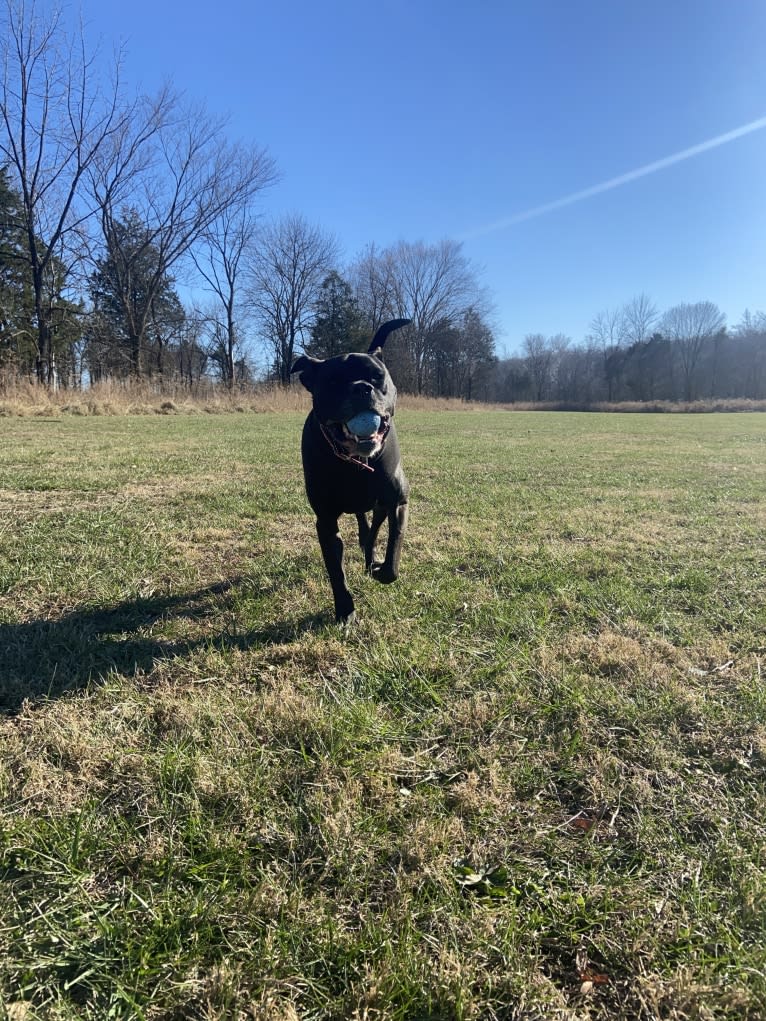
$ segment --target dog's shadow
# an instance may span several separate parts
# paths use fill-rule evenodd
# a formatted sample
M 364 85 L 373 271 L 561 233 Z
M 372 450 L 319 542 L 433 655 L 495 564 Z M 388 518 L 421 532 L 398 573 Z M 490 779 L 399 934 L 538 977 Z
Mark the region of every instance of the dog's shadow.
M 158 661 L 191 655 L 198 649 L 248 649 L 255 646 L 280 645 L 296 640 L 303 632 L 323 626 L 327 621 L 319 614 L 241 631 L 222 630 L 218 622 L 231 613 L 234 591 L 243 584 L 241 579 L 211 585 L 189 593 L 138 597 L 107 608 L 93 607 L 78 609 L 54 618 L 0 625 L 0 715 L 14 715 L 26 700 L 52 699 L 79 690 L 114 673 L 126 676 L 151 672 Z M 177 622 L 200 622 L 212 617 L 217 619 L 213 635 L 204 627 L 201 637 L 164 637 L 153 633 L 156 625 Z

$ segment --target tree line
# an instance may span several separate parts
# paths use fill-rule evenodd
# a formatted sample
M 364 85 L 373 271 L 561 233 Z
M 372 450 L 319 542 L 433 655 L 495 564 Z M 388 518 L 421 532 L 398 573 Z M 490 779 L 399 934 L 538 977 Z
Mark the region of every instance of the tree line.
M 508 402 L 529 401 L 587 405 L 618 402 L 687 402 L 738 398 L 766 400 L 766 314 L 745 312 L 740 322 L 731 329 L 725 326 L 725 317 L 713 302 L 680 303 L 663 312 L 643 293 L 617 309 L 601 311 L 591 321 L 589 334 L 577 345 L 567 336 L 526 335 L 521 356 L 500 360 L 497 369 L 495 399 Z
M 279 180 L 275 161 L 262 146 L 230 143 L 223 121 L 164 87 L 154 96 L 131 95 L 123 84 L 119 54 L 105 77 L 102 64 L 86 50 L 82 35 L 69 36 L 58 12 L 39 13 L 34 5 L 5 0 L 0 58 L 0 370 L 51 386 L 76 387 L 107 379 L 179 379 L 191 385 L 204 377 L 216 376 L 229 387 L 252 380 L 257 371 L 248 356 L 254 339 L 267 359 L 261 373 L 286 384 L 298 350 L 329 353 L 361 346 L 384 317 L 405 306 L 413 323 L 395 355 L 403 385 L 425 393 L 437 378 L 440 388 L 472 395 L 479 364 L 494 361 L 494 343 L 476 274 L 456 243 L 402 244 L 381 252 L 372 247 L 341 276 L 339 245 L 331 235 L 295 214 L 264 224 L 260 219 L 263 194 Z M 183 292 L 201 295 L 195 302 L 181 298 Z
M 384 319 L 406 317 L 412 322 L 392 338 L 385 354 L 402 391 L 494 401 L 569 401 L 671 400 L 726 396 L 766 398 L 766 316 L 754 313 L 728 332 L 720 311 L 709 302 L 677 306 L 661 314 L 645 295 L 594 318 L 589 335 L 577 345 L 565 336 L 527 335 L 518 357 L 498 357 L 493 307 L 478 273 L 457 241 L 401 242 L 383 249 L 373 243 L 347 264 L 333 235 L 297 214 L 263 220 L 263 199 L 280 178 L 276 162 L 262 145 L 230 142 L 224 121 L 165 87 L 153 96 L 130 93 L 123 81 L 120 54 L 105 68 L 98 54 L 88 53 L 82 34 L 68 35 L 60 15 L 16 0 L 4 0 L 5 23 L 0 45 L 0 373 L 34 379 L 43 386 L 80 387 L 109 378 L 181 382 L 191 387 L 214 376 L 230 388 L 264 377 L 287 385 L 293 360 L 302 350 L 321 358 L 363 347 Z

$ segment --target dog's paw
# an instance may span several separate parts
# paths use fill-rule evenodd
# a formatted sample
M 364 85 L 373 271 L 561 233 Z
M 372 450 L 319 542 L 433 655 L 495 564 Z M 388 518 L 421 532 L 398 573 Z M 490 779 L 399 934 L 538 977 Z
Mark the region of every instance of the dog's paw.
M 335 615 L 336 623 L 344 628 L 349 626 L 355 621 L 355 609 L 353 600 L 350 596 L 346 599 L 343 599 L 336 602 L 335 607 Z
M 398 574 L 393 568 L 383 563 L 373 563 L 369 572 L 373 579 L 384 584 L 389 584 L 397 580 Z

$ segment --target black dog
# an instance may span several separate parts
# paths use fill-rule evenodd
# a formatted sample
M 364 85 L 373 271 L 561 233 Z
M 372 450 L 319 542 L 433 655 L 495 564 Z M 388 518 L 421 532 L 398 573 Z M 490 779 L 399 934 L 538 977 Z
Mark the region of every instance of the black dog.
M 306 419 L 302 436 L 302 455 L 307 497 L 317 517 L 317 533 L 334 597 L 336 621 L 349 624 L 354 618 L 354 600 L 347 586 L 343 565 L 343 544 L 339 531 L 339 516 L 345 512 L 357 516 L 359 543 L 364 553 L 366 570 L 376 580 L 387 584 L 397 579 L 403 535 L 407 524 L 409 486 L 402 469 L 393 418 L 397 391 L 380 355 L 388 334 L 411 321 L 404 318 L 387 322 L 378 329 L 366 354 L 350 353 L 323 360 L 304 355 L 298 358 L 290 371 L 300 373 L 300 380 L 313 396 L 313 409 Z M 386 516 L 390 525 L 384 562 L 374 562 L 375 540 Z M 366 517 L 372 511 L 371 523 Z

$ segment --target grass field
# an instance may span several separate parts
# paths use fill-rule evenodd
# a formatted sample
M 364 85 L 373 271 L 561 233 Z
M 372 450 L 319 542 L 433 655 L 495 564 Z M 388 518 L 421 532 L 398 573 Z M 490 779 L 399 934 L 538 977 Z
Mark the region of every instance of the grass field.
M 764 1019 L 766 1003 L 766 415 L 649 416 L 402 411 L 397 420 L 413 496 L 400 582 L 384 588 L 364 578 L 350 518 L 345 531 L 359 623 L 347 636 L 336 628 L 299 466 L 300 413 L 0 419 L 0 942 L 0 1017 L 19 1019 L 549 1019 Z

